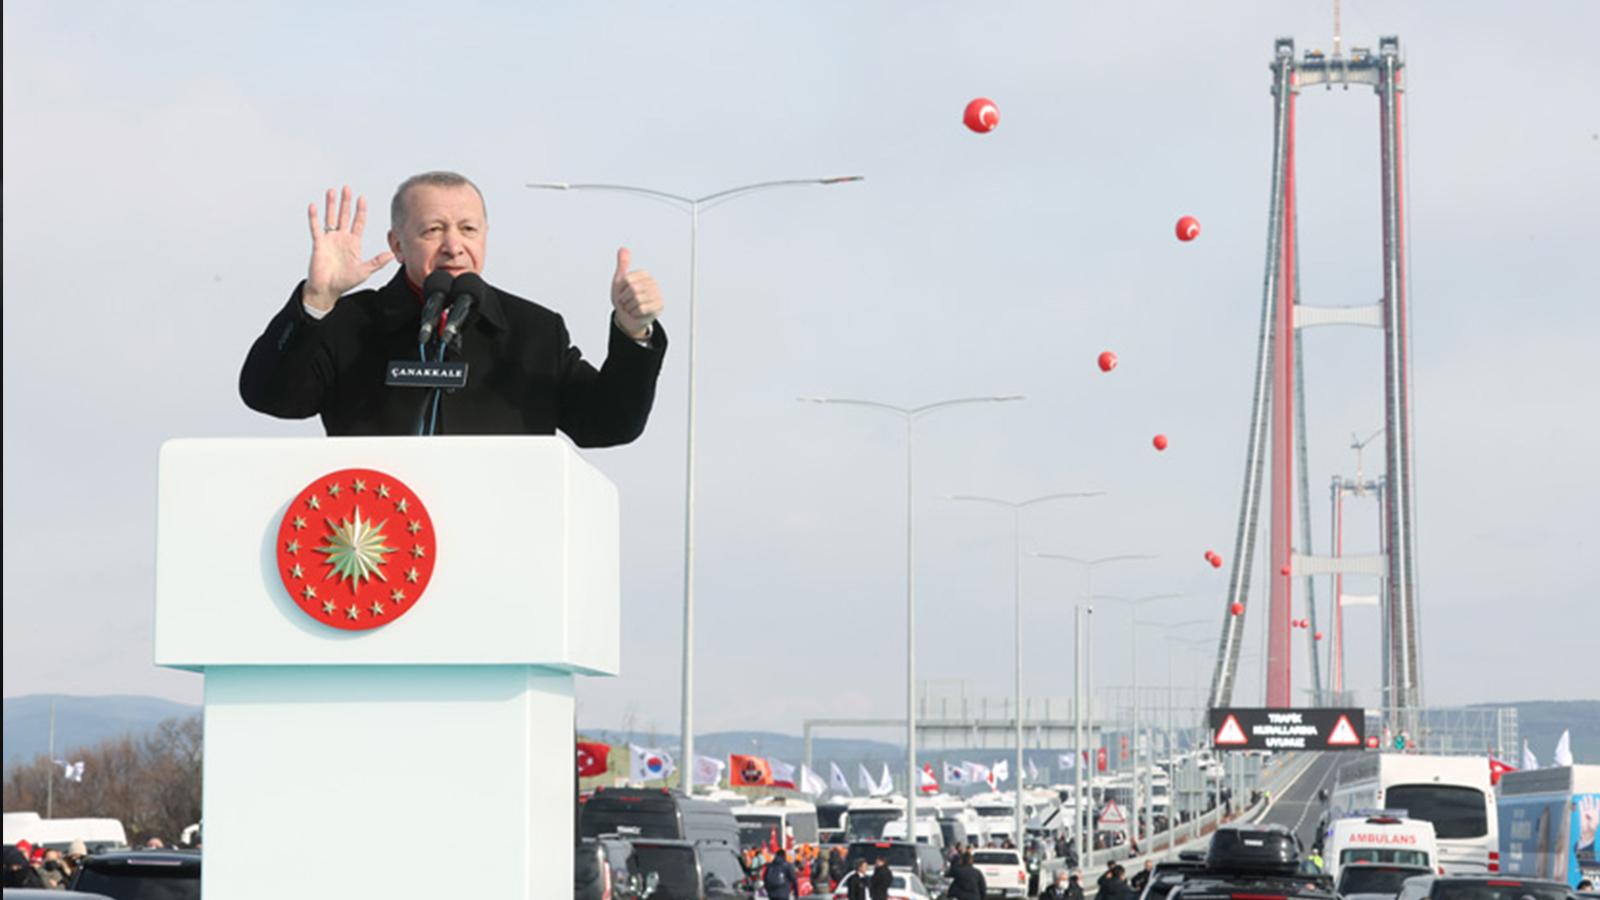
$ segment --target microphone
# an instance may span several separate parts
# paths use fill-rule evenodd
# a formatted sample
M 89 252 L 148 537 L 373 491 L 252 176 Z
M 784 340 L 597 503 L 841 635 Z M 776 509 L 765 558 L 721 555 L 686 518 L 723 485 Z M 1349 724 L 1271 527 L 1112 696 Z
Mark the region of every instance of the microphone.
M 430 273 L 423 284 L 422 291 L 424 298 L 421 315 L 421 322 L 418 334 L 418 346 L 425 346 L 433 336 L 446 300 L 451 292 L 455 278 L 447 271 L 440 269 Z
M 481 304 L 489 287 L 477 273 L 467 272 L 456 278 L 451 290 L 452 300 L 451 310 L 445 325 L 440 334 L 441 348 L 459 344 L 461 333 L 467 319 L 476 306 Z

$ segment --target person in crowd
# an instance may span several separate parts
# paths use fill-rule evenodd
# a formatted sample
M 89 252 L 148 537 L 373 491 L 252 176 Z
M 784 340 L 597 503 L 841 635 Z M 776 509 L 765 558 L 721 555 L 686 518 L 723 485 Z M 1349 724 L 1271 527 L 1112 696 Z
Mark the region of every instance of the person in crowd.
M 150 837 L 145 844 L 144 849 L 149 850 L 160 850 L 165 849 L 165 845 L 163 841 L 160 837 Z
M 1316 873 L 1322 873 L 1325 869 L 1324 860 L 1319 851 L 1314 848 L 1308 853 L 1306 860 L 1313 866 Z
M 47 888 L 54 889 L 65 889 L 70 880 L 71 872 L 64 866 L 62 854 L 56 849 L 47 849 L 43 852 L 41 861 L 37 867 L 41 878 Z
M 1085 895 L 1082 886 L 1082 880 L 1083 874 L 1080 869 L 1074 868 L 1070 877 L 1067 896 L 1069 900 L 1085 900 Z
M 1097 887 L 1100 892 L 1099 897 L 1104 900 L 1106 896 L 1104 892 L 1108 884 L 1114 876 L 1116 865 L 1114 861 L 1107 860 L 1105 870 L 1097 880 Z
M 845 849 L 841 847 L 834 847 L 830 854 L 828 864 L 828 877 L 831 888 L 836 889 L 839 883 L 843 881 L 849 870 Z M 864 858 L 860 863 L 865 864 Z
M 870 900 L 889 900 L 889 896 L 893 883 L 893 877 L 887 856 L 880 853 L 877 857 L 871 877 L 868 883 L 868 892 Z
M 18 845 L 4 846 L 4 862 L 3 887 L 25 887 L 44 888 L 45 884 L 40 875 L 32 866 L 27 853 Z
M 419 433 L 460 434 L 553 434 L 559 429 L 580 447 L 611 446 L 633 442 L 646 428 L 667 338 L 657 319 L 664 308 L 659 287 L 650 273 L 631 268 L 631 251 L 620 247 L 611 279 L 607 358 L 597 370 L 572 343 L 561 315 L 483 281 L 489 227 L 483 196 L 475 184 L 456 172 L 433 171 L 409 177 L 397 188 L 390 206 L 389 251 L 367 258 L 362 245 L 367 213 L 365 198 L 328 191 L 323 216 L 312 203 L 308 212 L 312 248 L 307 273 L 253 344 L 239 374 L 239 392 L 246 406 L 274 417 L 301 419 L 319 416 L 329 435 L 402 435 Z M 441 291 L 476 297 L 472 309 L 460 308 L 458 360 L 469 364 L 473 380 L 443 397 L 424 418 L 420 412 L 431 391 L 391 389 L 384 381 L 387 361 L 416 359 L 425 287 L 431 297 L 436 284 Z M 381 288 L 356 290 L 391 261 L 399 261 L 399 271 Z
M 849 879 L 847 891 L 847 900 L 868 900 L 868 883 L 870 878 L 869 867 L 865 857 L 860 857 L 857 861 L 853 874 Z
M 984 875 L 973 863 L 973 855 L 971 849 L 964 849 L 956 864 L 950 872 L 950 883 L 947 893 L 948 900 L 983 900 L 988 892 Z
M 762 884 L 769 900 L 790 900 L 799 889 L 798 879 L 795 870 L 788 860 L 786 851 L 780 847 L 775 853 L 772 861 L 765 867 L 762 878 Z
M 1135 895 L 1125 878 L 1125 868 L 1119 864 L 1115 864 L 1111 870 L 1111 876 L 1099 894 L 1097 900 L 1134 900 Z
M 1053 883 L 1044 889 L 1039 895 L 1039 900 L 1068 900 L 1070 893 L 1070 873 L 1065 870 L 1061 870 L 1056 873 Z
M 1591 879 L 1585 878 L 1580 881 L 1575 889 L 1581 892 L 1588 892 L 1594 890 L 1594 885 Z
M 1143 868 L 1131 878 L 1131 888 L 1136 893 L 1142 893 L 1150 878 L 1155 864 L 1153 860 L 1146 859 Z

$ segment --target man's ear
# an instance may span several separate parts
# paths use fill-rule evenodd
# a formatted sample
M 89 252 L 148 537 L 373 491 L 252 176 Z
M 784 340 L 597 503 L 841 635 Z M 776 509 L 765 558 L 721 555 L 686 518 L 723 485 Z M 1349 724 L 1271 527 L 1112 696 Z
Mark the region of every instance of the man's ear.
M 387 240 L 390 250 L 394 255 L 398 263 L 404 264 L 401 244 L 398 237 L 392 229 L 387 232 Z

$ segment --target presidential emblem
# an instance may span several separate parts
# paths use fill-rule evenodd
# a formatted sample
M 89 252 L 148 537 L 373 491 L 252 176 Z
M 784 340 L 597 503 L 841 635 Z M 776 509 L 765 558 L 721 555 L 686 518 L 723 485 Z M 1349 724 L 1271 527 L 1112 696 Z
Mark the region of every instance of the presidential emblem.
M 433 571 L 436 547 L 431 520 L 417 495 L 395 477 L 369 469 L 343 469 L 321 477 L 302 490 L 290 504 L 279 529 L 276 558 L 284 586 L 297 606 L 321 623 L 346 630 L 365 630 L 385 625 L 408 612 L 424 592 Z

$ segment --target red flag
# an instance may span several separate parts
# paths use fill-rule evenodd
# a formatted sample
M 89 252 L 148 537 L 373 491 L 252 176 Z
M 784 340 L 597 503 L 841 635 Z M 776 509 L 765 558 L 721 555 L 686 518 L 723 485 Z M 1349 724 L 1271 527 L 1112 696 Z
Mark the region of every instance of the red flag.
M 771 786 L 773 782 L 770 764 L 765 758 L 740 754 L 730 754 L 730 786 Z
M 603 775 L 608 771 L 610 746 L 601 742 L 577 741 L 576 746 L 577 772 L 579 777 L 593 777 Z
M 779 849 L 779 845 L 776 828 L 772 828 L 770 832 L 767 848 L 768 852 L 775 855 Z
M 1499 760 L 1491 755 L 1488 760 L 1490 771 L 1491 785 L 1497 785 L 1502 776 L 1508 772 L 1518 771 L 1518 768 Z
M 1108 761 L 1107 749 L 1103 747 L 1097 749 L 1097 771 L 1102 772 L 1107 771 Z

